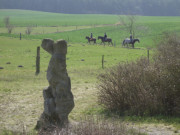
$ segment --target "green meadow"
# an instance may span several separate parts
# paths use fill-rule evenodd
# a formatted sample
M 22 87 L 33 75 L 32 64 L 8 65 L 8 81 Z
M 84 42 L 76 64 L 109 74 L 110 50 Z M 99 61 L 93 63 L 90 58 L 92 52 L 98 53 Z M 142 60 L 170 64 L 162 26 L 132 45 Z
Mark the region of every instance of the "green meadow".
M 95 15 L 91 14 L 89 15 L 83 14 L 85 15 L 77 14 L 61 14 L 57 13 L 39 12 L 35 11 L 19 10 L 9 10 L 1 9 L 0 12 L 0 18 L 1 22 L 3 21 L 4 17 L 9 16 L 12 20 L 12 24 L 14 24 L 16 26 L 39 26 L 69 26 L 92 25 L 109 24 L 113 24 L 117 22 L 118 17 L 115 15 Z M 0 25 L 1 27 L 5 25 L 2 22 Z
M 48 64 L 51 56 L 41 48 L 40 51 L 40 73 L 37 77 L 35 74 L 36 64 L 36 48 L 41 45 L 42 38 L 50 38 L 55 40 L 60 39 L 65 39 L 68 43 L 68 51 L 66 59 L 68 75 L 70 76 L 72 85 L 72 91 L 74 95 L 75 107 L 70 114 L 70 121 L 77 121 L 84 115 L 98 115 L 104 112 L 103 108 L 97 104 L 97 76 L 101 73 L 105 71 L 102 67 L 102 54 L 105 60 L 104 65 L 105 69 L 109 68 L 119 63 L 134 61 L 142 57 L 147 57 L 147 47 L 153 48 L 150 52 L 150 58 L 153 54 L 153 49 L 161 39 L 164 33 L 171 32 L 180 33 L 180 17 L 155 17 L 137 16 L 136 27 L 136 38 L 140 38 L 140 43 L 135 43 L 135 49 L 127 48 L 122 48 L 121 44 L 124 38 L 129 37 L 129 33 L 123 25 L 115 25 L 119 22 L 118 15 L 86 15 L 76 15 L 52 13 L 34 11 L 16 10 L 0 10 L 0 67 L 4 67 L 0 71 L 0 131 L 6 129 L 4 130 L 22 131 L 22 127 L 25 125 L 28 131 L 33 129 L 43 110 L 43 99 L 42 92 L 43 88 L 47 87 L 48 83 L 46 79 L 46 73 Z M 91 31 L 95 37 L 101 35 L 103 36 L 105 31 L 109 37 L 111 37 L 116 46 L 103 46 L 97 39 L 97 44 L 87 44 L 86 36 L 90 36 Z M 3 21 L 6 16 L 10 16 L 10 24 L 15 26 L 12 33 L 8 34 Z M 179 128 L 179 119 L 168 122 L 160 121 L 161 124 L 175 125 Z M 32 26 L 32 33 L 26 36 L 25 31 L 27 26 Z M 133 117 L 127 117 L 128 121 L 133 121 Z M 22 33 L 22 40 L 19 39 L 19 33 Z M 154 117 L 152 122 L 156 121 Z M 20 65 L 24 67 L 17 67 Z
M 42 91 L 48 84 L 46 77 L 46 72 L 49 61 L 51 56 L 41 48 L 41 64 L 40 73 L 37 77 L 35 74 L 36 48 L 41 45 L 41 40 L 19 40 L 18 38 L 0 37 L 1 44 L 0 45 L 0 66 L 5 69 L 0 70 L 0 97 L 1 106 L 0 117 L 2 124 L 8 125 L 11 129 L 11 125 L 15 124 L 17 119 L 21 121 L 25 120 L 25 124 L 30 128 L 34 127 L 42 111 L 43 103 Z M 73 94 L 75 95 L 75 100 L 76 106 L 70 116 L 74 120 L 87 113 L 91 112 L 96 113 L 102 107 L 96 108 L 96 94 L 97 90 L 96 86 L 97 80 L 97 75 L 103 71 L 101 62 L 102 60 L 102 55 L 104 55 L 105 60 L 104 67 L 108 68 L 115 65 L 120 62 L 125 62 L 135 60 L 142 56 L 146 56 L 146 49 L 130 49 L 122 48 L 106 47 L 98 45 L 93 45 L 83 44 L 68 44 L 67 64 L 67 68 L 69 76 L 71 77 Z M 18 67 L 20 65 L 24 66 L 22 68 Z M 9 62 L 12 64 L 7 64 Z M 1 128 L 6 128 L 2 126 Z M 21 122 L 18 124 L 22 124 Z
M 20 32 L 23 38 L 28 39 L 36 39 L 41 40 L 48 37 L 56 40 L 60 38 L 64 39 L 72 43 L 88 43 L 84 36 L 89 36 L 92 31 L 94 37 L 103 36 L 106 31 L 108 37 L 112 38 L 113 43 L 118 46 L 121 46 L 122 42 L 125 38 L 129 38 L 129 32 L 120 22 L 119 15 L 94 15 L 92 14 L 74 15 L 67 14 L 49 13 L 33 11 L 13 10 L 0 10 L 0 36 L 14 37 L 18 39 Z M 180 33 L 180 17 L 161 17 L 157 16 L 155 17 L 149 16 L 151 17 L 143 16 L 136 16 L 135 25 L 135 38 L 140 38 L 140 43 L 134 46 L 141 47 L 145 48 L 149 47 L 153 48 L 157 42 L 161 39 L 163 33 L 169 32 L 173 32 Z M 3 19 L 8 16 L 10 17 L 10 22 L 14 27 L 12 34 L 8 34 L 7 30 L 4 26 Z M 28 26 L 32 26 L 32 31 L 30 35 L 24 34 Z M 97 43 L 100 44 L 101 42 L 97 40 Z

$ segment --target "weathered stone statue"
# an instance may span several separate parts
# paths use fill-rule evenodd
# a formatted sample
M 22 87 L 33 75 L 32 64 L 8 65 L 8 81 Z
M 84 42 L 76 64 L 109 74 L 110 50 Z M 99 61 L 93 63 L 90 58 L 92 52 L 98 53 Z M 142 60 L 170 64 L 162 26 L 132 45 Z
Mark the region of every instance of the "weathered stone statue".
M 66 68 L 66 62 L 67 44 L 65 40 L 58 40 L 58 41 L 54 43 L 54 41 L 50 39 L 44 39 L 42 42 L 42 48 L 52 55 L 51 60 L 50 60 L 47 72 L 47 79 L 49 83 L 49 87 L 43 90 L 44 104 L 44 111 L 41 116 L 40 120 L 38 122 L 36 127 L 38 128 L 42 128 L 47 127 L 53 125 L 59 126 L 61 127 L 68 122 L 68 116 L 69 114 L 72 110 L 74 106 L 74 100 L 73 95 L 71 91 L 71 84 L 70 79 L 68 76 Z

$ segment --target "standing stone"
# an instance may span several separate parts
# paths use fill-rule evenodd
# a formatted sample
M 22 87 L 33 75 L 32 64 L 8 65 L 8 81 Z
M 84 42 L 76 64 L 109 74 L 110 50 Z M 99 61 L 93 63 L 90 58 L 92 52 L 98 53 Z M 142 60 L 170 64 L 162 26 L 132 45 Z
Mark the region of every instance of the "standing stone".
M 74 107 L 74 100 L 73 95 L 71 91 L 71 82 L 69 77 L 68 76 L 66 68 L 66 60 L 67 48 L 67 44 L 65 40 L 58 40 L 55 44 L 53 40 L 49 39 L 44 39 L 42 42 L 42 48 L 52 55 L 51 60 L 50 60 L 47 72 L 47 79 L 49 83 L 49 87 L 43 90 L 44 104 L 44 111 L 42 114 L 40 119 L 37 124 L 36 128 L 45 128 L 54 125 L 61 127 L 67 123 L 68 123 L 68 116 Z

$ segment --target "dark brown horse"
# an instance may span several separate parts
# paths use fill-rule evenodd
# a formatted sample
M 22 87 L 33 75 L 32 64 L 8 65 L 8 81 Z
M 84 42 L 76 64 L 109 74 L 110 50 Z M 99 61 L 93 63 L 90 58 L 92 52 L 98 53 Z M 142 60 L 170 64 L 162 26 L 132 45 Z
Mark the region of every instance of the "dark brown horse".
M 96 38 L 91 38 L 87 36 L 86 35 L 86 39 L 88 39 L 88 43 L 91 43 L 89 42 L 93 41 L 95 45 L 96 41 Z
M 98 36 L 98 40 L 101 39 L 101 45 L 103 43 L 105 46 L 105 42 L 108 42 L 109 45 L 111 42 L 111 45 L 113 45 L 112 40 L 113 39 L 109 38 L 106 39 L 102 36 Z

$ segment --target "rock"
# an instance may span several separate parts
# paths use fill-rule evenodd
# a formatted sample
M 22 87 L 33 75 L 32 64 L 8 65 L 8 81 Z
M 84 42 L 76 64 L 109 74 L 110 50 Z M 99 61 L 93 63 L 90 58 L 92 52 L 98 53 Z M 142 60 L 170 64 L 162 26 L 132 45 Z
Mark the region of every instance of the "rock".
M 86 61 L 83 59 L 81 59 L 81 61 Z
M 43 90 L 44 104 L 44 110 L 38 122 L 36 127 L 38 128 L 42 128 L 47 127 L 50 125 L 60 126 L 61 127 L 67 123 L 68 123 L 68 116 L 74 107 L 74 99 L 73 95 L 71 91 L 71 82 L 69 77 L 68 76 L 66 66 L 67 41 L 63 40 L 58 40 L 58 41 L 54 43 L 54 41 L 50 39 L 44 39 L 42 42 L 42 48 L 52 55 L 51 59 L 50 60 L 47 72 L 47 79 L 49 83 L 49 86 Z
M 11 64 L 11 62 L 7 62 L 6 64 Z
M 24 66 L 20 65 L 18 67 L 22 68 Z
M 0 67 L 0 69 L 5 69 L 2 67 Z

